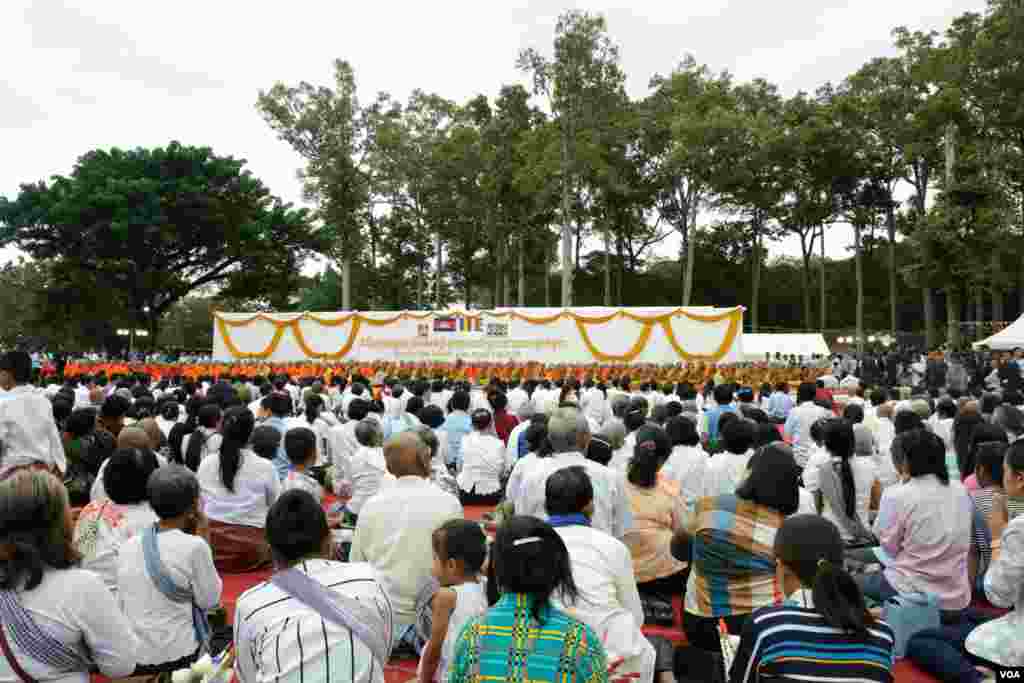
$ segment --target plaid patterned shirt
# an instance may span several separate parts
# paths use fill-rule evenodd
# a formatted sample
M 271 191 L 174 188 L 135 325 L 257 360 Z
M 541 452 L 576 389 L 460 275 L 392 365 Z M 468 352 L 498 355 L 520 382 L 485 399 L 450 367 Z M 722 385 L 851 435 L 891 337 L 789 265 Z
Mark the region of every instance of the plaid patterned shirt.
M 477 683 L 485 681 L 507 681 L 513 683 L 527 683 L 531 681 L 558 681 L 566 683 L 608 683 L 606 653 L 593 630 L 550 606 L 545 608 L 543 624 L 534 620 L 530 610 L 531 598 L 523 594 L 505 594 L 494 607 L 481 617 L 469 620 L 456 645 L 454 661 L 449 669 L 449 683 Z
M 778 511 L 729 495 L 699 499 L 696 512 L 696 531 L 693 541 L 693 560 L 686 593 L 685 610 L 695 616 L 718 617 L 751 613 L 757 609 L 781 602 L 782 596 L 776 581 L 774 551 L 775 536 L 785 518 Z

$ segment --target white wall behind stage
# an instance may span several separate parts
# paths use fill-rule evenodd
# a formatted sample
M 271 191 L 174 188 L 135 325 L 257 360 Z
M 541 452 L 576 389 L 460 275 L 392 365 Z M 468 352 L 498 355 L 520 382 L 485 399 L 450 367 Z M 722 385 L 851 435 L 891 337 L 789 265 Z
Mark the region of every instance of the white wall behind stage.
M 482 362 L 603 363 L 623 362 L 669 364 L 693 359 L 726 363 L 742 361 L 742 308 L 719 309 L 707 307 L 680 309 L 650 308 L 497 309 L 493 311 L 324 313 L 217 313 L 213 322 L 213 356 L 218 361 L 263 360 L 270 362 L 420 361 L 453 362 L 457 360 Z

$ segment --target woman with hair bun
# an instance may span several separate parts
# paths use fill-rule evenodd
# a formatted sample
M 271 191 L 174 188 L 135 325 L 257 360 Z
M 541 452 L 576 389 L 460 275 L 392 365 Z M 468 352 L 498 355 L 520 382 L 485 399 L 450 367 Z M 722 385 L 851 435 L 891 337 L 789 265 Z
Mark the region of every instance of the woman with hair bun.
M 889 626 L 873 617 L 857 584 L 843 568 L 844 545 L 838 529 L 833 523 L 817 515 L 797 515 L 786 520 L 775 536 L 774 547 L 777 581 L 787 599 L 782 605 L 763 608 L 755 612 L 745 626 L 729 677 L 731 683 L 743 683 L 772 678 L 787 680 L 820 681 L 875 681 L 888 683 L 893 680 L 892 672 L 894 636 Z
M 580 595 L 573 578 L 568 550 L 560 535 L 547 523 L 531 516 L 517 516 L 511 518 L 500 527 L 491 550 L 492 568 L 500 597 L 487 613 L 468 622 L 457 642 L 453 661 L 449 669 L 449 683 L 485 680 L 501 680 L 517 683 L 528 681 L 606 681 L 608 664 L 604 648 L 592 629 L 557 609 L 550 599 L 557 594 L 563 603 L 574 604 Z

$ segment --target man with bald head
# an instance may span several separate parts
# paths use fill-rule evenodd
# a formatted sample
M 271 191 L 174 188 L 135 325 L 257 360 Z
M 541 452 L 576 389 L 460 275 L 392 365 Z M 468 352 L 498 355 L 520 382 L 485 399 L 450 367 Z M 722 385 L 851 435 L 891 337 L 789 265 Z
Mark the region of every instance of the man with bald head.
M 530 515 L 546 520 L 546 488 L 548 477 L 557 470 L 576 465 L 582 466 L 590 477 L 594 490 L 594 511 L 592 526 L 621 540 L 625 532 L 632 524 L 630 508 L 625 491 L 625 480 L 622 474 L 613 469 L 590 460 L 584 456 L 591 438 L 589 423 L 582 412 L 572 407 L 563 407 L 552 411 L 548 423 L 548 437 L 553 453 L 550 457 L 539 460 L 523 481 L 514 504 L 516 515 Z
M 363 505 L 359 515 L 351 547 L 350 562 L 369 562 L 377 571 L 388 593 L 394 612 L 394 642 L 396 646 L 405 639 L 409 644 L 414 633 L 415 601 L 420 589 L 430 580 L 433 561 L 432 533 L 449 519 L 463 517 L 462 507 L 457 497 L 440 489 L 430 481 L 431 465 L 431 448 L 412 430 L 393 435 L 383 446 L 389 472 L 398 479 L 391 486 L 383 489 Z

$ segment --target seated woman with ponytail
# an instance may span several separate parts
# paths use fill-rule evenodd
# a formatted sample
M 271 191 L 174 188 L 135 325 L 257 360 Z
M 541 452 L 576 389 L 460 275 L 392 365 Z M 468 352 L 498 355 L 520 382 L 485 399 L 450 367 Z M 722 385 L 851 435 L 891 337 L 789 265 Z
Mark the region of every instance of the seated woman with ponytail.
M 135 670 L 137 642 L 131 626 L 101 578 L 95 573 L 77 568 L 78 554 L 73 547 L 67 493 L 61 481 L 50 473 L 24 469 L 0 483 L 0 655 L 0 680 L 72 683 L 88 683 L 90 671 L 98 669 L 103 675 L 113 678 L 128 676 Z
M 816 515 L 797 515 L 786 520 L 775 536 L 774 547 L 777 581 L 787 599 L 782 605 L 763 608 L 755 612 L 745 626 L 729 677 L 731 683 L 744 683 L 770 679 L 812 681 L 892 681 L 894 635 L 889 626 L 873 617 L 857 584 L 843 569 L 844 544 L 837 528 L 832 522 Z
M 210 520 L 210 538 L 217 570 L 227 573 L 244 573 L 269 564 L 269 550 L 264 537 L 264 529 L 267 512 L 280 494 L 281 486 L 273 463 L 257 455 L 246 447 L 256 424 L 253 414 L 246 407 L 232 407 L 225 414 L 218 449 L 203 460 L 198 473 L 206 513 Z
M 183 437 L 181 444 L 181 452 L 184 464 L 194 472 L 197 472 L 202 461 L 210 454 L 217 451 L 220 445 L 221 436 L 218 431 L 222 418 L 222 414 L 220 406 L 214 403 L 207 403 L 199 409 L 195 431 Z
M 572 681 L 600 683 L 606 681 L 608 664 L 604 648 L 591 628 L 559 611 L 551 602 L 552 595 L 559 594 L 563 602 L 574 604 L 579 597 L 579 592 L 573 579 L 568 551 L 561 537 L 549 524 L 531 516 L 517 516 L 509 519 L 499 528 L 491 552 L 491 568 L 501 595 L 497 602 L 484 616 L 471 619 L 464 628 L 455 646 L 454 660 L 449 668 L 448 683 L 461 683 L 484 680 L 502 680 L 514 683 L 529 681 Z
M 815 467 L 808 466 L 804 473 L 804 484 L 814 496 L 817 510 L 826 519 L 834 523 L 840 531 L 844 541 L 874 544 L 875 538 L 869 528 L 869 509 L 872 492 L 876 479 L 874 461 L 867 457 L 855 457 L 856 438 L 854 425 L 842 418 L 827 421 L 825 428 L 824 442 L 829 458 Z

